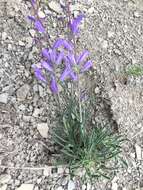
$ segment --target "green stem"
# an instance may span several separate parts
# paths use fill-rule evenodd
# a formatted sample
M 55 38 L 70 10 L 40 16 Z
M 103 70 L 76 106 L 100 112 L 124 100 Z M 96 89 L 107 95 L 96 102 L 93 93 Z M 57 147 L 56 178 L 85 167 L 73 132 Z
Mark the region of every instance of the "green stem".
M 78 77 L 78 99 L 79 109 L 80 123 L 81 131 L 84 138 L 84 136 L 85 132 L 83 124 L 83 121 L 82 110 L 83 112 L 82 107 L 81 95 L 80 88 L 80 74 Z

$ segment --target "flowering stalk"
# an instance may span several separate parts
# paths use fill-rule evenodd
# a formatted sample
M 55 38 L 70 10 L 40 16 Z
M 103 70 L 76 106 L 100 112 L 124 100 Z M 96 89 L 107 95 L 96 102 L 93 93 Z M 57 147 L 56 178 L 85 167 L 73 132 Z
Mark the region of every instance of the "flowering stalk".
M 92 62 L 90 61 L 86 61 L 87 57 L 90 53 L 86 50 L 84 50 L 81 55 L 77 55 L 76 39 L 79 34 L 79 26 L 84 16 L 80 14 L 77 18 L 73 19 L 72 18 L 70 10 L 70 1 L 68 0 L 67 3 L 68 22 L 68 26 L 70 31 L 71 39 L 65 40 L 67 39 L 62 39 L 60 38 L 55 41 L 53 45 L 49 45 L 51 47 L 43 49 L 41 46 L 41 58 L 42 58 L 41 62 L 37 65 L 35 64 L 32 66 L 34 70 L 36 78 L 41 81 L 47 84 L 49 84 L 48 80 L 50 80 L 50 88 L 53 94 L 55 94 L 59 100 L 59 93 L 58 86 L 58 82 L 59 83 L 66 81 L 67 79 L 71 81 L 72 84 L 71 93 L 73 97 L 75 95 L 75 91 L 74 86 L 76 84 L 76 90 L 78 95 L 77 100 L 78 98 L 79 106 L 80 121 L 81 125 L 83 123 L 82 112 L 81 90 L 80 83 L 80 75 L 89 70 L 92 66 Z M 33 23 L 34 21 L 35 29 L 40 33 L 47 36 L 47 33 L 43 25 L 42 21 L 39 17 L 38 12 L 39 5 L 38 5 L 36 0 L 31 0 L 32 5 L 34 12 L 34 17 L 30 15 L 30 19 Z M 63 68 L 59 65 L 64 65 L 64 69 L 61 74 L 60 77 L 58 76 L 56 70 Z M 76 82 L 75 84 L 74 82 L 75 80 Z M 60 101 L 59 101 L 59 105 L 60 105 Z M 42 43 L 39 44 L 42 45 Z

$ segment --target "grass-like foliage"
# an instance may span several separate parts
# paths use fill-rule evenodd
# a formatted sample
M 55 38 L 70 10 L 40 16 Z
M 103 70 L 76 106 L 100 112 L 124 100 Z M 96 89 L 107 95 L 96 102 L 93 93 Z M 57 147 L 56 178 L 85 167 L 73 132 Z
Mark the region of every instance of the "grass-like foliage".
M 78 108 L 76 103 L 72 102 L 66 110 L 63 115 L 60 123 L 57 127 L 54 132 L 54 139 L 57 146 L 58 144 L 61 155 L 58 159 L 62 164 L 68 164 L 73 175 L 77 174 L 77 171 L 81 168 L 83 176 L 89 179 L 95 179 L 102 176 L 108 178 L 109 178 L 108 174 L 111 169 L 107 167 L 107 163 L 113 159 L 116 159 L 121 151 L 121 145 L 123 141 L 122 137 L 118 135 L 113 134 L 110 130 L 104 127 L 99 124 L 95 126 L 88 126 L 86 115 L 84 115 L 83 119 L 83 123 L 80 123 Z
M 59 157 L 63 164 L 67 164 L 74 174 L 80 169 L 82 170 L 84 176 L 88 176 L 90 179 L 101 176 L 108 177 L 107 174 L 108 169 L 107 165 L 107 161 L 111 161 L 114 157 L 115 160 L 121 150 L 122 139 L 119 135 L 115 134 L 108 128 L 98 124 L 93 125 L 92 116 L 93 111 L 92 108 L 95 103 L 94 99 L 95 95 L 91 96 L 92 92 L 89 88 L 91 88 L 91 82 L 87 76 L 88 73 L 94 69 L 94 60 L 91 60 L 90 53 L 87 49 L 83 49 L 80 53 L 78 44 L 80 33 L 80 25 L 85 19 L 86 14 L 80 13 L 77 17 L 73 17 L 71 10 L 71 1 L 67 0 L 65 6 L 61 6 L 65 15 L 64 17 L 60 19 L 63 23 L 63 27 L 67 26 L 67 31 L 64 38 L 56 38 L 51 45 L 51 43 L 49 31 L 47 31 L 46 23 L 47 23 L 45 14 L 39 15 L 39 9 L 42 14 L 39 0 L 31 0 L 31 13 L 28 17 L 34 28 L 37 33 L 33 40 L 33 44 L 39 47 L 40 62 L 32 64 L 33 71 L 38 81 L 43 83 L 50 88 L 52 94 L 55 98 L 57 104 L 57 108 L 60 109 L 60 118 L 54 131 L 53 130 L 53 135 L 55 143 L 59 148 Z M 127 72 L 136 75 L 143 72 L 139 68 L 135 68 Z M 47 40 L 47 47 L 44 45 Z M 65 98 L 60 101 L 63 95 Z M 65 105 L 65 109 L 62 114 L 62 111 Z M 58 18 L 57 22 L 59 22 Z
M 143 67 L 138 65 L 134 65 L 134 66 L 129 67 L 126 72 L 127 75 L 137 77 L 143 75 Z

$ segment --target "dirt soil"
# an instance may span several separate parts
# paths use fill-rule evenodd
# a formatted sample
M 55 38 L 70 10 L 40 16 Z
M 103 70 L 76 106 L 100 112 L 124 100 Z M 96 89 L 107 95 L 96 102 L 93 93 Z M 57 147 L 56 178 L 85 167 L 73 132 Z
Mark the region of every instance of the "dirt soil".
M 95 62 L 95 79 L 92 81 L 95 86 L 95 94 L 99 100 L 97 107 L 97 114 L 95 120 L 106 123 L 111 123 L 118 128 L 120 134 L 127 137 L 130 141 L 123 145 L 123 151 L 122 156 L 128 164 L 128 167 L 121 167 L 115 174 L 114 178 L 109 181 L 102 179 L 93 185 L 83 183 L 77 178 L 70 180 L 64 169 L 60 168 L 56 171 L 50 166 L 53 159 L 54 147 L 50 139 L 50 132 L 55 120 L 55 108 L 54 99 L 49 89 L 35 79 L 32 72 L 31 65 L 39 60 L 38 54 L 38 50 L 32 43 L 34 32 L 31 24 L 28 22 L 27 17 L 30 13 L 30 4 L 28 0 L 0 0 L 0 190 L 75 190 L 143 190 L 143 76 L 136 76 L 126 75 L 125 72 L 130 66 L 137 65 L 142 65 L 143 61 L 143 0 L 80 0 L 72 1 L 72 5 L 71 9 L 75 15 L 79 14 L 82 10 L 86 17 L 81 29 L 81 37 L 79 41 L 79 49 L 86 48 L 91 52 L 91 57 Z M 51 42 L 58 35 L 64 35 L 64 28 L 57 23 L 57 19 L 60 15 L 55 6 L 52 11 L 48 6 L 51 1 L 49 0 L 46 7 L 42 9 L 46 15 L 51 15 L 47 21 Z M 65 1 L 57 0 L 58 6 Z

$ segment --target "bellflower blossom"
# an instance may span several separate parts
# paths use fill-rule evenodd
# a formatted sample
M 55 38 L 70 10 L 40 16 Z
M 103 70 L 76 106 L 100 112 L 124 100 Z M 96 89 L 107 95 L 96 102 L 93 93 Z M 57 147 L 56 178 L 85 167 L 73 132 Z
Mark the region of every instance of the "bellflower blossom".
M 57 40 L 56 41 L 53 46 L 54 49 L 56 49 L 60 47 L 64 47 L 66 49 L 70 51 L 73 51 L 73 47 L 74 48 L 72 43 L 64 39 L 60 38 Z
M 79 16 L 71 21 L 70 21 L 69 25 L 71 30 L 74 35 L 77 35 L 79 32 L 79 26 L 81 22 L 84 17 L 84 15 L 79 15 Z
M 33 23 L 34 21 L 34 25 L 37 31 L 41 32 L 39 33 L 44 33 L 45 31 L 45 29 L 41 21 L 37 19 L 33 16 L 28 16 L 28 19 L 32 21 Z
M 34 70 L 35 75 L 37 79 L 44 82 L 45 83 L 47 83 L 47 81 L 45 77 L 43 76 L 42 72 L 42 68 L 37 67 L 36 65 L 32 65 L 32 66 Z
M 31 0 L 32 7 L 33 6 L 36 4 L 36 0 Z
M 38 14 L 38 12 L 37 14 L 38 10 L 35 10 L 36 13 L 35 14 L 37 15 L 33 16 L 28 16 L 28 19 L 32 21 L 33 22 L 34 22 L 35 29 L 39 31 L 40 33 L 44 33 L 45 31 L 45 29 L 40 19 L 36 18 Z M 36 8 L 34 8 L 36 4 L 36 0 L 31 0 L 31 3 L 34 9 Z
M 55 94 L 58 93 L 58 87 L 56 78 L 56 74 L 55 72 L 56 66 L 60 65 L 64 59 L 65 57 L 63 52 L 60 52 L 53 48 L 48 49 L 44 48 L 46 49 L 43 49 L 41 53 L 43 57 L 43 59 L 40 63 L 40 68 L 39 68 L 35 65 L 31 66 L 34 68 L 34 72 L 37 79 L 44 82 L 47 82 L 46 78 L 44 77 L 42 73 L 42 69 L 46 70 L 48 73 L 50 77 L 50 87 L 51 91 Z
M 73 80 L 78 80 L 78 75 L 87 71 L 91 69 L 93 65 L 93 62 L 90 60 L 86 61 L 87 58 L 89 54 L 90 53 L 86 50 L 82 52 L 82 54 L 78 57 L 77 57 L 73 54 L 69 54 L 67 57 L 67 63 L 65 68 L 62 74 L 61 75 L 60 80 L 63 81 L 68 77 L 69 77 Z
M 50 88 L 53 93 L 56 94 L 58 93 L 58 88 L 55 76 L 53 75 L 52 75 L 50 83 Z

